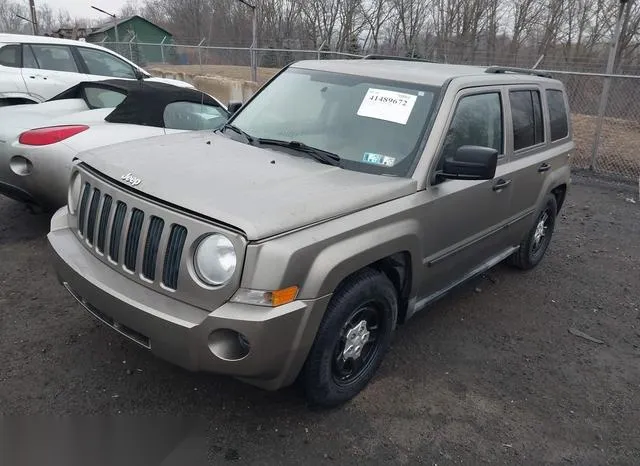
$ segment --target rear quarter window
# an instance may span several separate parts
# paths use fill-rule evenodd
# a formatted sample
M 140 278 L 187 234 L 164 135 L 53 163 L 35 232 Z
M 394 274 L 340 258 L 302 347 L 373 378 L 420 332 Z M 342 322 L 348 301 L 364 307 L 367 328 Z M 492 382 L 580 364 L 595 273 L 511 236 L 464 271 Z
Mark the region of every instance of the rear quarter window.
M 4 66 L 8 67 L 19 68 L 21 67 L 21 53 L 20 46 L 15 44 L 8 45 L 0 45 L 0 66 Z
M 563 91 L 557 90 L 547 90 L 546 93 L 549 116 L 550 124 L 551 140 L 554 141 L 564 138 L 568 136 L 568 114 L 565 102 Z

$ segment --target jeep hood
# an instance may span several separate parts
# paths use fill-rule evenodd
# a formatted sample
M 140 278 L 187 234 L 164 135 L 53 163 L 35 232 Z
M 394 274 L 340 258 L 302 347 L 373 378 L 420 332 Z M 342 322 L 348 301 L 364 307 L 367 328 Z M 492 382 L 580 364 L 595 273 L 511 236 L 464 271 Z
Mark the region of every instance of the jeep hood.
M 243 231 L 249 240 L 257 240 L 347 214 L 414 193 L 417 186 L 414 180 L 361 173 L 319 163 L 313 159 L 269 149 L 254 147 L 208 131 L 201 131 L 156 137 L 127 142 L 82 152 L 78 157 L 95 170 L 120 183 L 124 183 L 123 176 L 129 174 L 131 179 L 141 182 L 129 187 L 144 194 L 233 226 Z

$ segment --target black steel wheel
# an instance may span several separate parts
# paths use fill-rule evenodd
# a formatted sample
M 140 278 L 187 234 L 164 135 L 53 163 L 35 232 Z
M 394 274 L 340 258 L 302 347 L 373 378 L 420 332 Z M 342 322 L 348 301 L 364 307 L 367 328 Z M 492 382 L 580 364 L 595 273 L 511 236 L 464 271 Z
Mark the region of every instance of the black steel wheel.
M 519 249 L 511 258 L 512 265 L 524 270 L 532 269 L 541 262 L 550 244 L 555 227 L 555 223 L 557 212 L 557 202 L 553 193 L 546 196 L 542 209 L 539 211 L 533 226 L 521 243 Z
M 343 283 L 336 291 L 323 318 L 301 375 L 307 398 L 313 404 L 323 406 L 333 406 L 341 404 L 356 396 L 372 379 L 389 347 L 397 319 L 397 292 L 390 280 L 381 272 L 369 268 L 356 274 Z

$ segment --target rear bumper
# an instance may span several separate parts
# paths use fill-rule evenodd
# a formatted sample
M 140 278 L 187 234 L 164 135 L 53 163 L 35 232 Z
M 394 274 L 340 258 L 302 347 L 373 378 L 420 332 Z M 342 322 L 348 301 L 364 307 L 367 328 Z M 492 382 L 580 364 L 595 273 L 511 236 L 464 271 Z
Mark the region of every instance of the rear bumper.
M 48 238 L 53 253 L 54 265 L 60 281 L 88 311 L 100 320 L 163 359 L 193 371 L 207 371 L 231 375 L 263 388 L 275 390 L 294 381 L 305 360 L 329 297 L 308 301 L 297 301 L 278 308 L 269 308 L 233 303 L 226 303 L 211 313 L 176 300 L 139 285 L 106 266 L 87 252 L 77 241 L 70 229 L 53 229 Z M 251 348 L 243 358 L 228 350 L 238 343 L 236 332 L 242 333 Z M 52 226 L 59 221 L 59 212 L 52 221 Z
M 0 194 L 4 195 L 20 202 L 36 205 L 48 210 L 59 208 L 66 204 L 71 162 L 75 153 L 67 146 L 62 143 L 46 146 L 38 146 L 28 147 L 16 143 L 5 145 L 0 152 Z M 30 163 L 29 170 L 21 174 L 15 173 L 11 166 L 12 160 L 17 157 Z

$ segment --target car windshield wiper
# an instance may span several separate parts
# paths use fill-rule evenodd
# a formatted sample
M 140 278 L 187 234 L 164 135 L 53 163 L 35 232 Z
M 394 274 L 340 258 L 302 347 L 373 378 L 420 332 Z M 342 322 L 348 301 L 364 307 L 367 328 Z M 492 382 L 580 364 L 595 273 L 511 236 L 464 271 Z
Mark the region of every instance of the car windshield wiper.
M 249 143 L 249 144 L 253 145 L 255 140 L 255 138 L 236 126 L 230 123 L 225 123 L 220 129 L 220 130 L 227 129 L 227 128 L 241 135 L 246 138 Z
M 271 145 L 283 147 L 295 150 L 309 155 L 318 161 L 322 163 L 334 166 L 340 166 L 341 158 L 337 154 L 310 146 L 302 142 L 263 138 L 258 138 L 257 141 L 260 145 Z

